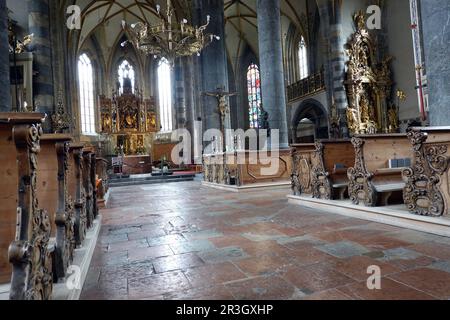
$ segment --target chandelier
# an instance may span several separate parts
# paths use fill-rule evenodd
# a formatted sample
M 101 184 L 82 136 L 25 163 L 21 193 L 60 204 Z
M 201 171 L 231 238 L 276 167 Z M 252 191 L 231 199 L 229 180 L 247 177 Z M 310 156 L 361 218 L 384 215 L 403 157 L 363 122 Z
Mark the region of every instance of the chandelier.
M 178 23 L 175 17 L 175 13 L 170 0 L 167 0 L 167 12 L 163 14 L 160 5 L 156 5 L 157 14 L 160 21 L 152 25 L 146 23 L 140 22 L 128 26 L 126 22 L 122 21 L 123 28 L 132 40 L 126 41 L 121 45 L 124 46 L 127 42 L 131 42 L 136 49 L 141 51 L 147 55 L 152 55 L 156 58 L 164 58 L 173 66 L 176 58 L 197 55 L 199 56 L 202 50 L 215 40 L 220 40 L 220 37 L 212 34 L 204 34 L 210 22 L 210 17 L 208 14 L 206 24 L 200 27 L 196 27 L 189 25 L 187 20 L 185 19 Z

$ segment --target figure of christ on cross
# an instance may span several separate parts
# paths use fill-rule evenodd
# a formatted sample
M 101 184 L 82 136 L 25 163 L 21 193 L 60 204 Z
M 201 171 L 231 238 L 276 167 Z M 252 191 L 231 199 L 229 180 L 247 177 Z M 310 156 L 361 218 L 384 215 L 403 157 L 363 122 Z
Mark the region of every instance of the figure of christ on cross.
M 221 125 L 220 131 L 221 129 L 222 134 L 225 134 L 225 127 L 226 115 L 230 113 L 230 108 L 226 100 L 227 97 L 235 96 L 239 93 L 235 93 L 225 92 L 225 91 L 223 87 L 218 87 L 216 92 L 203 92 L 203 95 L 208 96 L 214 97 L 217 99 L 218 103 L 218 113 L 220 114 L 221 120 L 220 127 Z

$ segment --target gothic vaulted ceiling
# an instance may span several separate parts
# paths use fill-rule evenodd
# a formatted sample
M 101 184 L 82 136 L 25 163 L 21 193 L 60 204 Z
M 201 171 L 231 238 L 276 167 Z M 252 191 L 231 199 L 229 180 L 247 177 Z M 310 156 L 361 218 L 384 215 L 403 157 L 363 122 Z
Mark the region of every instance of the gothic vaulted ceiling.
M 81 49 L 87 38 L 94 35 L 99 42 L 105 56 L 111 55 L 120 40 L 122 33 L 121 21 L 125 20 L 129 23 L 140 21 L 149 23 L 156 22 L 156 5 L 160 4 L 163 10 L 166 6 L 166 0 L 105 0 L 101 1 L 87 0 L 77 0 L 72 2 L 81 7 L 82 13 L 82 29 L 79 35 L 78 48 Z M 229 58 L 233 65 L 247 44 L 254 53 L 258 54 L 257 20 L 256 11 L 256 0 L 225 0 L 226 41 Z M 306 1 L 292 0 L 281 0 L 282 27 L 283 33 L 286 33 L 290 25 L 294 24 L 300 30 L 304 30 L 305 22 Z M 188 6 L 189 0 L 171 0 L 175 8 L 177 19 L 188 17 Z

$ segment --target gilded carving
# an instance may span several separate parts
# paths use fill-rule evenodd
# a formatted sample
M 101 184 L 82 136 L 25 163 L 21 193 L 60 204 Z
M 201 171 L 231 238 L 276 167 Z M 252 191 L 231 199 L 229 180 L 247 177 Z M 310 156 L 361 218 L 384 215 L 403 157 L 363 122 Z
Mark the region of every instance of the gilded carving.
M 427 134 L 418 129 L 413 129 L 408 131 L 408 135 L 414 150 L 414 165 L 410 168 L 403 170 L 403 178 L 406 184 L 403 193 L 404 201 L 410 212 L 414 214 L 426 216 L 443 216 L 445 209 L 445 205 L 443 196 L 439 188 L 441 177 L 448 169 L 447 145 L 426 145 Z
M 351 134 L 374 134 L 380 132 L 388 132 L 394 130 L 393 125 L 394 121 L 393 116 L 399 116 L 391 113 L 388 119 L 388 103 L 392 85 L 390 67 L 390 63 L 393 57 L 386 57 L 380 61 L 376 58 L 377 47 L 365 23 L 365 15 L 362 11 L 354 14 L 354 22 L 356 27 L 356 31 L 346 46 L 346 52 L 349 57 L 347 65 L 347 77 L 345 82 L 348 99 L 347 118 L 348 127 Z

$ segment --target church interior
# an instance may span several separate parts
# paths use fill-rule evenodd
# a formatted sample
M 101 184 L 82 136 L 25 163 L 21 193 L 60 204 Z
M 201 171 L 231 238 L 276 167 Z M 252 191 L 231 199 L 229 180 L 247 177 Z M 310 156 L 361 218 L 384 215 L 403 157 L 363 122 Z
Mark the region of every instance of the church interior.
M 0 300 L 449 300 L 450 290 L 450 1 L 444 0 L 0 0 Z

